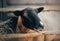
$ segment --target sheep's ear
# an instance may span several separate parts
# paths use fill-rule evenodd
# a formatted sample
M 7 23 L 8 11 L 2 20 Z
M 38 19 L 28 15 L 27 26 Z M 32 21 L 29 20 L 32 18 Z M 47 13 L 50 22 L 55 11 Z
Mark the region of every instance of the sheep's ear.
M 42 7 L 35 9 L 37 13 L 41 12 L 44 8 L 45 7 Z

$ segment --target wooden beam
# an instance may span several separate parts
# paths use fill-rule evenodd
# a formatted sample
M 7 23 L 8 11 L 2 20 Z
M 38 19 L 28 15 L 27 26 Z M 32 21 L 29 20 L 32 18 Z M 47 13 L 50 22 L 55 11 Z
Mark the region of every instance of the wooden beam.
M 0 8 L 0 12 L 13 12 L 17 10 L 22 10 L 24 8 L 19 8 L 13 7 L 15 8 L 11 7 L 13 8 Z M 57 6 L 55 7 L 50 6 L 52 7 L 47 6 L 49 7 L 44 7 L 44 8 L 43 12 L 47 12 L 51 11 L 60 12 L 59 6 L 58 8 Z M 22 7 L 24 7 L 23 5 Z M 27 5 L 26 7 L 28 7 Z
M 27 33 L 25 34 L 8 34 L 0 35 L 0 39 L 3 38 L 22 38 L 31 37 L 35 37 L 43 34 L 41 33 Z
M 60 5 L 60 3 L 49 3 L 45 2 L 47 3 L 26 3 L 14 4 L 7 4 L 10 5 L 41 5 L 39 6 L 44 5 Z
M 40 33 L 49 34 L 60 34 L 60 31 L 40 31 Z
M 3 8 L 5 9 L 0 9 L 0 12 L 13 12 L 17 10 L 19 9 L 13 9 L 13 10 L 11 9 L 7 9 Z M 60 12 L 60 10 L 56 10 L 52 9 L 50 10 L 46 9 L 41 12 L 50 12 L 51 11 Z
M 0 33 L 0 39 L 3 38 L 21 38 L 30 37 L 34 37 L 39 36 L 43 34 L 44 35 L 52 35 L 57 34 L 55 35 L 60 35 L 60 32 L 50 31 L 39 31 L 41 32 L 30 33 L 26 33 L 14 34 L 3 34 L 1 35 Z

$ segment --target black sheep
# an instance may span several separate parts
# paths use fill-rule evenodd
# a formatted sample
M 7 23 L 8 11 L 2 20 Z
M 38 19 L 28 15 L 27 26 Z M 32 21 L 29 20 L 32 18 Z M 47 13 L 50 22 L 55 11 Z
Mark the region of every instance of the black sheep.
M 41 7 L 40 8 L 34 9 L 30 8 L 26 8 L 20 11 L 21 10 L 17 10 L 13 12 L 12 13 L 14 14 L 9 13 L 8 16 L 9 17 L 11 18 L 11 23 L 10 21 L 9 26 L 13 29 L 14 33 L 16 31 L 16 27 L 18 18 L 18 16 L 21 16 L 22 20 L 22 24 L 26 27 L 33 30 L 36 29 L 43 28 L 44 26 L 39 22 L 41 21 L 38 16 L 37 16 L 39 12 L 40 12 L 45 8 Z

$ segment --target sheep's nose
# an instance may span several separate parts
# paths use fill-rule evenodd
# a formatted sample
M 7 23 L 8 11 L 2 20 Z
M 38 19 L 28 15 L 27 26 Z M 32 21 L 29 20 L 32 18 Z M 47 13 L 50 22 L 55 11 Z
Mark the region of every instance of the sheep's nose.
M 42 21 L 41 20 L 39 26 L 42 30 L 44 27 L 44 25 Z

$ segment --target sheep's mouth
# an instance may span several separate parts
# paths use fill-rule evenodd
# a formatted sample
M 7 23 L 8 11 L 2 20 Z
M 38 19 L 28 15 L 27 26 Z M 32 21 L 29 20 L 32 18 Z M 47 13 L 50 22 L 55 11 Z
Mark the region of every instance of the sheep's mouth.
M 34 31 L 38 32 L 42 31 L 43 28 L 37 28 L 39 29 L 34 28 Z

